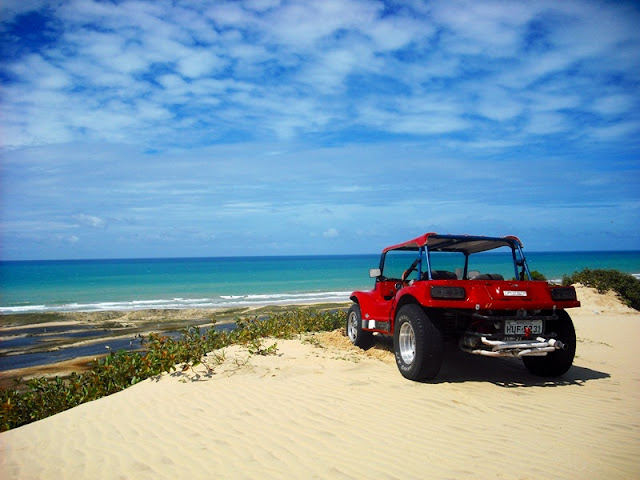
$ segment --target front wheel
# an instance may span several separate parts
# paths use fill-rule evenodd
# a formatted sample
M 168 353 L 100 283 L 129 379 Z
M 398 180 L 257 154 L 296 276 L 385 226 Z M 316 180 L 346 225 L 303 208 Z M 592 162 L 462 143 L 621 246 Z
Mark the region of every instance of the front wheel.
M 353 304 L 349 310 L 346 322 L 346 336 L 350 339 L 351 343 L 365 350 L 371 347 L 375 340 L 373 336 L 373 332 L 362 330 L 362 322 L 360 306 L 357 304 Z
M 440 331 L 427 316 L 421 307 L 417 305 L 406 305 L 399 310 L 394 327 L 394 351 L 397 365 L 399 370 L 404 377 L 411 380 L 422 380 L 436 378 L 441 366 L 443 357 L 443 339 Z
M 576 349 L 576 335 L 573 323 L 568 313 L 561 310 L 558 314 L 558 320 L 547 322 L 545 328 L 546 332 L 555 332 L 557 340 L 561 341 L 565 345 L 564 349 L 554 351 L 542 357 L 534 356 L 522 356 L 525 367 L 535 375 L 549 377 L 554 377 L 562 375 L 567 372 L 572 365 Z

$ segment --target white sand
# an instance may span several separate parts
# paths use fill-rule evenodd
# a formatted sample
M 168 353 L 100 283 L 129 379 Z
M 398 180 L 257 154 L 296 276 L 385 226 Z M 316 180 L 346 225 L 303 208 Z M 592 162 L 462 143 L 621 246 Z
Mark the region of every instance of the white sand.
M 146 381 L 119 393 L 0 435 L 0 475 L 5 479 L 221 478 L 246 479 L 285 478 L 386 478 L 444 479 L 463 478 L 520 479 L 548 478 L 585 479 L 640 478 L 640 378 L 636 343 L 640 337 L 640 313 L 622 306 L 612 295 L 601 296 L 581 286 L 578 293 L 584 307 L 571 310 L 579 341 L 574 367 L 563 377 L 552 382 L 529 375 L 520 361 L 478 357 L 456 352 L 448 355 L 436 383 L 416 383 L 405 380 L 398 372 L 390 352 L 378 347 L 364 354 L 336 333 L 315 336 L 324 347 L 298 341 L 278 341 L 277 356 L 251 357 L 241 348 L 227 348 L 225 361 L 208 377 L 204 368 Z

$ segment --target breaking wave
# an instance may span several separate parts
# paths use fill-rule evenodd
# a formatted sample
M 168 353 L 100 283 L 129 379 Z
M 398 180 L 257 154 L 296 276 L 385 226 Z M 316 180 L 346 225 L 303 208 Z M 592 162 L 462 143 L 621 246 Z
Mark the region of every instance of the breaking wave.
M 238 307 L 272 305 L 302 304 L 348 302 L 351 291 L 329 291 L 323 292 L 232 295 L 225 295 L 214 298 L 179 298 L 87 303 L 69 303 L 57 305 L 20 305 L 0 307 L 0 314 L 23 313 L 56 312 L 89 312 L 112 311 L 125 311 L 149 309 L 188 309 Z

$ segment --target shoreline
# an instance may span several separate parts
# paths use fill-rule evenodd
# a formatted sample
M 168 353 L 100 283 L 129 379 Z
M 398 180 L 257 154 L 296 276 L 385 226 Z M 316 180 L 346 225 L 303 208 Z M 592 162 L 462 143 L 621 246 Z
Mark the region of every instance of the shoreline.
M 268 307 L 282 307 L 286 308 L 318 304 L 333 304 L 350 303 L 349 298 L 353 290 L 347 291 L 324 291 L 320 292 L 257 294 L 224 296 L 217 298 L 164 298 L 141 300 L 119 301 L 106 301 L 82 303 L 52 304 L 12 305 L 0 306 L 0 324 L 3 317 L 18 315 L 57 315 L 94 314 L 106 316 L 117 316 L 123 313 L 155 311 L 184 311 L 188 310 L 208 312 L 252 310 Z M 546 278 L 548 282 L 554 284 L 562 284 L 562 278 Z M 618 270 L 623 273 L 630 275 L 640 281 L 640 273 L 630 273 Z M 369 290 L 373 286 L 368 284 L 355 290 Z
M 41 371 L 48 376 L 67 375 L 75 371 L 79 373 L 89 368 L 92 361 L 107 356 L 109 352 L 121 349 L 135 350 L 141 339 L 146 338 L 153 332 L 177 337 L 181 331 L 189 327 L 208 328 L 232 328 L 238 318 L 268 315 L 298 309 L 348 309 L 349 303 L 306 303 L 283 305 L 264 305 L 249 307 L 192 309 L 146 309 L 123 311 L 19 313 L 0 315 L 0 384 L 0 388 L 12 387 L 16 379 L 27 379 L 37 377 Z
M 229 296 L 229 297 L 192 299 L 181 298 L 146 300 L 118 301 L 87 303 L 72 303 L 60 305 L 35 305 L 4 306 L 0 307 L 0 317 L 8 315 L 69 314 L 80 313 L 112 314 L 116 312 L 128 312 L 158 310 L 166 311 L 181 310 L 217 311 L 222 310 L 253 309 L 267 307 L 286 307 L 349 302 L 349 297 L 352 291 L 320 292 L 281 294 L 264 294 Z
M 81 311 L 105 312 L 149 309 L 230 308 L 327 302 L 348 302 L 352 290 L 370 290 L 374 283 L 368 274 L 370 268 L 379 266 L 380 254 L 360 255 L 281 257 L 239 257 L 235 258 L 90 260 L 63 262 L 32 261 L 28 262 L 0 262 L 3 280 L 3 291 L 0 314 Z M 542 274 L 551 282 L 584 269 L 613 269 L 638 277 L 640 273 L 640 251 L 608 252 L 527 252 L 529 268 Z M 501 262 L 490 255 L 478 258 L 483 270 L 492 272 L 502 270 Z M 513 273 L 512 269 L 504 272 L 506 278 Z

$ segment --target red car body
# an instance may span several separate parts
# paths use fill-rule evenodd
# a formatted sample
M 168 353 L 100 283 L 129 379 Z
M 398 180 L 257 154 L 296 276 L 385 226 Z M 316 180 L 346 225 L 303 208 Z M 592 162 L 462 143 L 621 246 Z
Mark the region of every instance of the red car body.
M 354 303 L 347 321 L 347 333 L 354 344 L 367 348 L 372 341 L 374 332 L 394 336 L 394 348 L 399 367 L 405 376 L 415 380 L 435 376 L 440 367 L 442 344 L 454 341 L 466 352 L 488 356 L 520 356 L 533 373 L 548 375 L 562 374 L 570 367 L 575 351 L 575 332 L 565 309 L 580 306 L 573 287 L 553 285 L 545 281 L 533 280 L 524 256 L 520 240 L 515 236 L 493 237 L 428 233 L 411 240 L 385 248 L 382 252 L 379 268 L 370 270 L 370 275 L 376 279 L 373 291 L 354 291 L 351 298 Z M 501 273 L 472 271 L 473 260 L 480 259 L 479 265 L 488 264 L 493 265 L 500 259 L 511 265 Z M 430 344 L 438 351 L 429 353 L 426 345 L 414 344 L 425 328 L 433 338 L 419 338 L 417 342 Z M 420 363 L 419 367 L 407 367 L 406 359 Z M 402 339 L 406 340 L 407 355 L 402 355 Z M 406 323 L 401 333 L 398 327 L 399 317 Z M 554 363 L 555 367 L 538 367 L 543 364 Z M 501 252 L 492 257 L 484 252 Z M 456 266 L 440 270 L 440 266 Z M 429 368 L 421 365 L 435 363 Z

